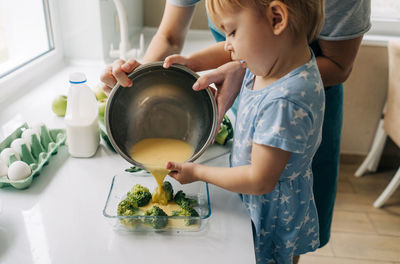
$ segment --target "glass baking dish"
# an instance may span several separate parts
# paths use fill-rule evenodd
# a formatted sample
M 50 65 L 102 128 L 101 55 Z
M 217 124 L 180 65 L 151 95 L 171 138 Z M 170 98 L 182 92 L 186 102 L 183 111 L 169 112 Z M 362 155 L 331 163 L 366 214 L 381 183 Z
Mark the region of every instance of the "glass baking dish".
M 188 198 L 194 199 L 196 203 L 193 208 L 198 212 L 199 217 L 173 216 L 162 216 L 168 220 L 168 225 L 162 229 L 154 229 L 151 225 L 147 224 L 148 220 L 155 220 L 156 216 L 146 216 L 142 215 L 138 216 L 121 216 L 117 215 L 118 204 L 127 197 L 127 194 L 135 184 L 139 184 L 149 189 L 152 194 L 157 185 L 155 179 L 150 173 L 143 171 L 132 173 L 124 172 L 113 177 L 109 193 L 103 211 L 103 215 L 110 220 L 110 222 L 114 229 L 120 231 L 149 231 L 190 232 L 203 230 L 206 225 L 207 220 L 211 215 L 210 198 L 208 184 L 203 182 L 196 182 L 189 184 L 182 185 L 168 176 L 164 179 L 171 183 L 173 187 L 175 196 L 177 191 L 182 190 Z M 184 225 L 189 221 L 195 224 Z

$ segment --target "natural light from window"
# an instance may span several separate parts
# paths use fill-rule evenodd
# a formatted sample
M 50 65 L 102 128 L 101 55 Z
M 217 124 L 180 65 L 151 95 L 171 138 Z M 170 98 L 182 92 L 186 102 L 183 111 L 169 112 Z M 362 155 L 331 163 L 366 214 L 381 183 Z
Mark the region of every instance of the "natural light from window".
M 371 3 L 371 11 L 372 19 L 393 20 L 400 20 L 400 0 L 372 0 Z
M 48 22 L 47 1 L 39 0 L 0 0 L 0 79 L 11 72 L 26 64 L 53 49 L 53 41 L 51 37 L 51 28 Z

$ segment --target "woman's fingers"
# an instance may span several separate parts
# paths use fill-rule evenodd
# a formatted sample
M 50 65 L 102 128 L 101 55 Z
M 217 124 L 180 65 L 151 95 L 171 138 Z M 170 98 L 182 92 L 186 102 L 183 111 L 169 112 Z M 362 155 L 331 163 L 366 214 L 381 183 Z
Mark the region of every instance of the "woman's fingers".
M 118 81 L 122 86 L 128 87 L 132 86 L 132 81 L 128 78 L 128 74 L 141 65 L 139 62 L 133 59 L 126 61 L 120 59 L 115 61 L 110 65 L 107 66 L 104 71 L 100 77 L 102 84 L 102 88 L 105 93 L 108 94 L 110 93 L 112 89 Z
M 200 76 L 194 84 L 192 88 L 196 91 L 202 90 L 207 88 L 210 84 L 214 83 L 218 83 L 222 81 L 224 77 L 217 69 L 209 73 Z
M 238 62 L 230 62 L 223 65 L 219 67 L 215 70 L 209 73 L 200 76 L 196 83 L 193 85 L 193 89 L 197 91 L 205 89 L 211 84 L 214 83 L 217 88 L 215 96 L 217 102 L 218 114 L 218 124 L 217 131 L 221 123 L 226 112 L 233 104 L 236 97 L 240 91 L 241 85 L 245 72 L 246 63 L 243 61 Z
M 124 72 L 129 73 L 131 72 L 139 66 L 142 65 L 139 62 L 134 59 L 131 59 L 129 60 L 123 64 L 122 63 L 121 68 Z
M 121 68 L 126 62 L 122 60 L 117 60 L 113 62 L 112 67 L 112 74 L 115 78 L 121 85 L 125 87 L 129 87 L 132 86 L 132 82 L 128 77 L 126 72 Z
M 105 84 L 103 83 L 102 82 L 101 87 L 102 89 L 107 96 L 109 96 L 110 92 L 111 92 L 112 88 L 111 88 Z
M 114 87 L 117 81 L 116 80 L 112 74 L 112 66 L 110 65 L 108 65 L 104 70 L 101 76 L 100 75 L 100 79 L 103 84 L 103 90 L 106 91 L 106 89 L 111 90 L 112 87 Z

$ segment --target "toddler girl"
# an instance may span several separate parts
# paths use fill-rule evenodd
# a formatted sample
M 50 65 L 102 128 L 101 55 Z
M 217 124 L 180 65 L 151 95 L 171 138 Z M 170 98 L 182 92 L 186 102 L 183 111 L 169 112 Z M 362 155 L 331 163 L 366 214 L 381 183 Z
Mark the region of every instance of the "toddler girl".
M 238 193 L 247 209 L 252 220 L 254 241 L 257 263 L 292 263 L 293 257 L 317 249 L 319 244 L 318 223 L 317 214 L 312 192 L 313 178 L 311 167 L 312 159 L 320 143 L 325 99 L 323 86 L 314 55 L 308 45 L 318 34 L 322 24 L 324 7 L 322 0 L 206 0 L 207 11 L 214 24 L 226 34 L 225 50 L 229 51 L 233 60 L 240 61 L 241 65 L 247 69 L 239 97 L 239 103 L 235 126 L 235 131 L 230 168 L 210 167 L 193 163 L 178 163 L 170 162 L 165 166 L 171 171 L 169 175 L 183 184 L 195 181 L 204 181 Z

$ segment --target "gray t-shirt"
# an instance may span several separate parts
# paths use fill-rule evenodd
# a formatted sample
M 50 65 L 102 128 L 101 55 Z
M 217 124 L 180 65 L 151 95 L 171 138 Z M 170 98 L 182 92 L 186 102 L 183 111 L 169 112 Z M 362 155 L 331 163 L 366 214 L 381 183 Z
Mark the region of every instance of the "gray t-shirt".
M 343 40 L 356 38 L 367 32 L 371 26 L 370 20 L 371 2 L 370 0 L 325 0 L 325 23 L 319 37 L 320 39 L 329 40 Z M 169 3 L 178 6 L 187 6 L 194 5 L 201 0 L 168 0 Z

